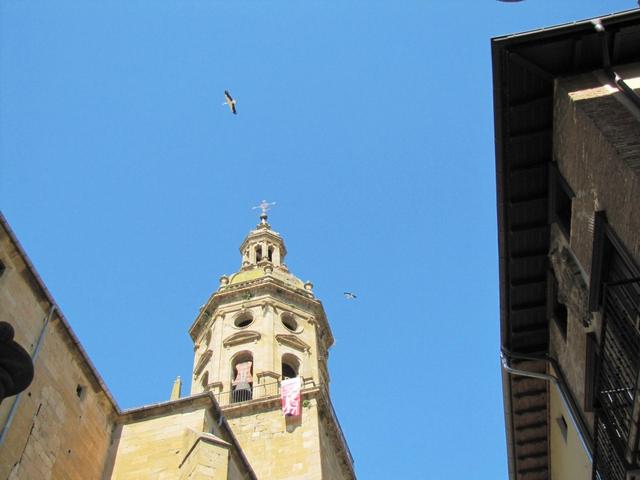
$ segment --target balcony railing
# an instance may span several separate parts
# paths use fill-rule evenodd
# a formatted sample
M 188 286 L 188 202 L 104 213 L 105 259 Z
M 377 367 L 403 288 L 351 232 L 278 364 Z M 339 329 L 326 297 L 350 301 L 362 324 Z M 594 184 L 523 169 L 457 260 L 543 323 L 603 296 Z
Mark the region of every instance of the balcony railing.
M 638 439 L 640 435 L 640 425 L 634 421 L 633 413 L 639 401 L 636 395 L 638 377 L 640 373 L 640 296 L 640 277 L 606 284 L 603 293 L 603 322 L 599 371 L 597 392 L 599 407 L 597 412 L 595 430 L 595 448 L 593 478 L 597 480 L 624 480 L 628 471 L 637 467 L 638 455 Z
M 234 404 L 241 404 L 252 400 L 265 399 L 271 399 L 279 397 L 280 393 L 280 381 L 266 383 L 248 383 L 249 389 L 236 389 L 235 387 L 230 390 L 214 393 L 215 398 L 222 407 Z M 302 391 L 317 386 L 312 379 L 303 379 L 302 386 Z
M 220 406 L 227 406 L 233 404 L 241 404 L 251 400 L 266 399 L 279 396 L 279 382 L 271 382 L 273 383 L 259 384 L 252 383 L 248 384 L 249 389 L 238 389 L 234 388 L 231 390 L 215 393 L 213 393 Z
M 626 480 L 626 473 L 628 469 L 626 462 L 621 456 L 618 449 L 614 445 L 611 438 L 616 436 L 612 426 L 606 424 L 602 418 L 597 415 L 595 423 L 595 442 L 597 446 L 594 458 L 593 480 Z

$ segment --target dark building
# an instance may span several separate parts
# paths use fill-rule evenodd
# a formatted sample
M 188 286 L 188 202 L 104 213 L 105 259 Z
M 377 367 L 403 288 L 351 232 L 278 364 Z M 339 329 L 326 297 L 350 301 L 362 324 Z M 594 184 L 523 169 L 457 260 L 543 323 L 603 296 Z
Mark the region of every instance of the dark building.
M 504 403 L 510 479 L 640 479 L 640 192 L 640 10 L 635 10 L 551 28 L 492 39 L 500 272 L 501 334 Z

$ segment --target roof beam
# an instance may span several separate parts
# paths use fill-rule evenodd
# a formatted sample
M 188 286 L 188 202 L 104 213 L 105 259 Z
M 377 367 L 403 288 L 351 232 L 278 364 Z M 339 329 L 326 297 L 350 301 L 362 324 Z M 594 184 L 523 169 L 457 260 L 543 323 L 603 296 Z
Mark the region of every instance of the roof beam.
M 509 52 L 509 59 L 534 74 L 546 80 L 551 82 L 554 80 L 554 76 L 533 62 L 518 54 L 514 52 Z

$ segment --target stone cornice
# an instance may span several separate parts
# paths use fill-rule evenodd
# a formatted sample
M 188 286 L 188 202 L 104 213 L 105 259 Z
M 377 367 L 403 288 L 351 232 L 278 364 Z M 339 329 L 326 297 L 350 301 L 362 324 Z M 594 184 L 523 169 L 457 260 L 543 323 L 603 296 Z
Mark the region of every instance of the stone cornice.
M 290 334 L 277 334 L 275 337 L 277 342 L 281 344 L 281 345 L 285 345 L 302 352 L 309 352 L 311 348 L 308 344 L 299 339 L 297 336 Z
M 261 371 L 257 373 L 256 372 L 256 376 L 259 380 L 262 378 L 272 378 L 276 380 L 280 380 L 280 374 L 277 373 L 272 371 Z
M 277 304 L 278 299 L 283 299 L 285 304 L 288 299 L 294 304 L 288 306 L 298 308 L 312 314 L 319 328 L 325 333 L 324 346 L 327 350 L 334 342 L 332 333 L 321 302 L 308 293 L 301 289 L 293 289 L 288 285 L 272 277 L 263 277 L 255 281 L 242 283 L 213 293 L 205 306 L 196 318 L 189 331 L 190 335 L 194 341 L 201 335 L 202 330 L 211 319 L 221 314 L 220 306 L 230 307 L 234 304 L 245 305 L 258 300 L 256 297 L 263 295 L 273 296 L 273 301 Z M 204 314 L 208 311 L 213 312 L 211 316 Z M 227 313 L 227 308 L 223 308 L 222 313 Z M 250 293 L 250 300 L 245 296 Z M 296 302 L 301 307 L 296 307 Z
M 250 401 L 239 403 L 232 403 L 221 407 L 221 410 L 228 416 L 237 414 L 241 415 L 249 411 L 265 409 L 271 409 L 275 406 L 279 406 L 281 403 L 280 394 L 262 398 L 254 399 Z M 321 391 L 318 386 L 304 387 L 301 391 L 301 398 L 306 399 L 315 397 L 319 395 Z
M 223 340 L 223 345 L 225 348 L 245 343 L 256 342 L 261 338 L 261 334 L 259 332 L 251 330 L 234 333 Z
M 120 412 L 117 418 L 117 424 L 126 424 L 143 420 L 150 418 L 155 418 L 176 413 L 185 413 L 200 408 L 209 408 L 215 405 L 218 408 L 213 395 L 207 392 L 164 402 L 142 406 Z
M 195 367 L 193 373 L 195 378 L 204 368 L 204 367 L 211 357 L 213 353 L 211 349 L 208 349 L 201 355 Z

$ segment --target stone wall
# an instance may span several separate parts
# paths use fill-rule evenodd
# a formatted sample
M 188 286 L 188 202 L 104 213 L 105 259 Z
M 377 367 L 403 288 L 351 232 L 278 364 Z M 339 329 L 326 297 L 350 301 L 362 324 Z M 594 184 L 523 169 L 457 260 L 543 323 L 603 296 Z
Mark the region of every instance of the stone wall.
M 261 405 L 249 405 L 245 407 L 231 407 L 223 411 L 233 431 L 258 478 L 262 479 L 301 480 L 327 479 L 332 477 L 323 477 L 321 461 L 317 404 L 315 399 L 310 399 L 302 411 L 302 416 L 298 419 L 284 417 L 277 403 L 272 402 Z
M 10 322 L 16 330 L 16 341 L 33 354 L 42 332 L 41 348 L 34 362 L 35 372 L 33 383 L 20 396 L 5 399 L 0 407 L 0 428 L 6 428 L 6 434 L 0 449 L 0 479 L 100 479 L 105 464 L 116 408 L 88 363 L 73 334 L 60 314 L 56 312 L 49 316 L 52 301 L 4 224 L 0 229 L 0 259 L 7 268 L 0 279 L 0 320 Z M 10 422 L 8 416 L 14 402 L 17 408 Z
M 336 445 L 335 436 L 331 434 L 331 429 L 325 420 L 318 423 L 320 427 L 319 434 L 322 456 L 322 467 L 323 479 L 339 480 L 342 479 L 350 479 L 352 476 L 346 476 L 340 460 L 338 446 Z
M 593 412 L 586 412 L 585 397 L 587 372 L 586 355 L 587 334 L 599 331 L 600 323 L 597 318 L 590 313 L 588 307 L 588 290 L 587 279 L 583 277 L 582 271 L 571 251 L 567 240 L 560 228 L 554 225 L 551 230 L 551 242 L 550 263 L 558 283 L 557 301 L 567 306 L 567 326 L 566 337 L 564 337 L 555 321 L 550 318 L 549 343 L 549 350 L 551 357 L 557 359 L 562 369 L 563 374 L 574 399 L 583 412 L 584 417 L 593 435 Z
M 121 480 L 147 478 L 177 478 L 180 465 L 189 447 L 186 436 L 188 429 L 198 432 L 202 432 L 204 427 L 204 411 L 198 410 L 145 419 L 118 426 L 114 435 L 114 450 L 113 471 L 108 478 Z
M 589 312 L 588 303 L 593 246 L 594 215 L 596 211 L 605 210 L 609 222 L 636 261 L 640 260 L 640 216 L 637 211 L 640 204 L 640 111 L 634 106 L 616 89 L 610 86 L 602 73 L 594 72 L 557 80 L 555 89 L 553 153 L 559 171 L 575 195 L 572 201 L 571 224 L 569 236 L 554 224 L 551 229 L 550 264 L 558 284 L 557 301 L 567 307 L 567 326 L 566 339 L 561 333 L 556 322 L 550 319 L 550 353 L 559 363 L 573 397 L 593 435 L 593 413 L 588 410 L 585 396 L 588 374 L 586 370 L 587 334 L 600 334 L 600 316 Z M 631 65 L 619 70 L 623 77 L 636 87 L 640 87 L 640 67 Z
M 554 113 L 554 157 L 561 173 L 574 192 L 571 232 L 571 247 L 584 270 L 590 274 L 593 233 L 593 215 L 596 210 L 606 210 L 608 221 L 636 261 L 640 264 L 640 216 L 637 212 L 640 201 L 640 111 L 628 102 L 620 92 L 601 83 L 602 77 L 594 73 L 557 80 Z M 640 88 L 640 66 L 629 66 L 620 70 L 631 85 Z
M 250 478 L 247 467 L 243 462 L 233 440 L 217 425 L 207 407 L 201 404 L 209 399 L 201 397 L 197 399 L 187 398 L 123 413 L 115 430 L 110 455 L 110 466 L 105 473 L 105 478 L 114 480 L 163 479 L 191 479 L 238 480 Z

